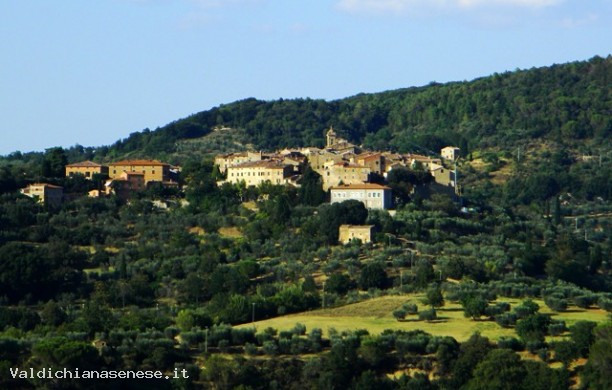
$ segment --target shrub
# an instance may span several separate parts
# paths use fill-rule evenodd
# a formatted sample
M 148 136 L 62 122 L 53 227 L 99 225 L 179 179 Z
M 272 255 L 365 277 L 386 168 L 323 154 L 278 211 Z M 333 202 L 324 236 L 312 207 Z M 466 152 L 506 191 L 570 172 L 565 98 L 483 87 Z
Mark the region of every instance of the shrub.
M 573 297 L 573 301 L 575 305 L 581 308 L 588 308 L 596 302 L 597 300 L 595 295 L 581 295 Z
M 414 315 L 418 313 L 418 307 L 416 304 L 410 303 L 406 303 L 401 307 L 408 313 L 406 314 Z
M 253 356 L 257 355 L 258 351 L 258 349 L 256 345 L 255 344 L 247 343 L 244 346 L 244 350 L 246 354 Z
M 296 324 L 292 330 L 295 335 L 305 335 L 306 333 L 306 326 L 300 323 L 296 323 Z
M 424 310 L 419 313 L 419 320 L 424 320 L 428 322 L 432 321 L 436 319 L 437 319 L 437 314 L 435 309 L 430 309 L 428 310 Z
M 566 325 L 564 321 L 557 321 L 553 320 L 548 327 L 548 334 L 549 334 L 553 336 L 558 336 L 565 332 L 567 329 Z
M 392 311 L 394 312 L 392 313 L 395 319 L 399 321 L 405 319 L 407 312 L 402 308 Z
M 525 348 L 525 344 L 520 340 L 514 337 L 512 337 L 502 336 L 498 341 L 498 347 L 501 348 L 505 348 L 510 349 L 514 351 L 523 351 Z
M 568 305 L 567 300 L 562 298 L 558 298 L 554 296 L 549 296 L 544 299 L 546 305 L 552 310 L 558 312 L 564 311 L 566 310 Z
M 534 314 L 538 312 L 539 310 L 539 305 L 534 302 L 531 300 L 526 300 L 521 303 L 521 305 L 517 306 L 514 308 L 514 312 L 518 318 L 522 319 Z
M 268 355 L 274 355 L 278 354 L 279 350 L 279 349 L 276 343 L 272 340 L 268 340 L 263 342 L 263 351 Z
M 597 303 L 599 308 L 606 311 L 611 312 L 612 312 L 612 299 L 611 299 L 603 297 L 599 299 Z
M 495 322 L 499 325 L 505 328 L 509 328 L 515 325 L 517 320 L 517 318 L 516 314 L 512 313 L 504 313 L 495 317 Z

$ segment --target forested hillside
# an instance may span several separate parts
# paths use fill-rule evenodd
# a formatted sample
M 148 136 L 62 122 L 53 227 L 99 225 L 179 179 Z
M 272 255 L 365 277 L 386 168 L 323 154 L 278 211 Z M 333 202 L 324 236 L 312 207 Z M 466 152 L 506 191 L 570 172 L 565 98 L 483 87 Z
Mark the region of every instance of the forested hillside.
M 587 61 L 493 75 L 472 81 L 443 84 L 432 83 L 424 87 L 403 89 L 373 94 L 363 94 L 331 102 L 307 99 L 280 100 L 267 102 L 251 98 L 214 108 L 177 121 L 154 131 L 135 133 L 113 145 L 111 149 L 117 153 L 139 152 L 151 155 L 161 152 L 172 152 L 178 140 L 204 136 L 217 126 L 226 126 L 245 130 L 248 141 L 259 149 L 272 149 L 290 146 L 323 145 L 323 129 L 332 126 L 352 141 L 376 149 L 390 146 L 400 151 L 413 151 L 415 143 L 434 150 L 445 144 L 455 144 L 466 150 L 482 147 L 519 144 L 526 139 L 547 139 L 568 142 L 578 141 L 581 146 L 589 147 L 612 136 L 612 102 L 610 94 L 612 79 L 612 57 L 603 58 L 597 57 Z

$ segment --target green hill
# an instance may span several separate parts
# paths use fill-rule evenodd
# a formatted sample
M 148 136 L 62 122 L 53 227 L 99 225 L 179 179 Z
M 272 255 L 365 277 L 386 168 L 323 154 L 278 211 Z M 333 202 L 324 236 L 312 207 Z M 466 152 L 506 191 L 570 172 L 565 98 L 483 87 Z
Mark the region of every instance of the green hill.
M 588 148 L 612 137 L 612 104 L 609 87 L 612 82 L 612 56 L 605 58 L 595 57 L 587 61 L 496 74 L 470 81 L 441 84 L 433 83 L 423 87 L 416 87 L 371 94 L 362 94 L 334 101 L 303 99 L 264 101 L 251 98 L 213 108 L 176 121 L 154 131 L 145 130 L 115 143 L 108 152 L 112 155 L 135 153 L 146 155 L 157 155 L 181 150 L 179 141 L 201 138 L 222 127 L 238 129 L 243 133 L 243 140 L 258 149 L 274 149 L 288 146 L 323 145 L 323 131 L 331 125 L 349 139 L 374 149 L 391 148 L 403 152 L 414 150 L 416 145 L 435 150 L 446 144 L 455 144 L 466 150 L 498 146 L 518 145 L 527 140 L 550 140 L 577 145 Z M 226 149 L 235 149 L 235 145 L 229 142 Z

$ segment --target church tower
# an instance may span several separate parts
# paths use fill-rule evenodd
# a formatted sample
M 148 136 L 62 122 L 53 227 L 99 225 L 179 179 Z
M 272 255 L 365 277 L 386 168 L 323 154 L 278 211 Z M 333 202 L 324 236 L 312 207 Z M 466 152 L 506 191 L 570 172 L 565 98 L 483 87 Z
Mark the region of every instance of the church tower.
M 326 147 L 329 148 L 336 144 L 337 140 L 337 135 L 333 129 L 333 127 L 330 127 L 330 128 L 326 134 Z

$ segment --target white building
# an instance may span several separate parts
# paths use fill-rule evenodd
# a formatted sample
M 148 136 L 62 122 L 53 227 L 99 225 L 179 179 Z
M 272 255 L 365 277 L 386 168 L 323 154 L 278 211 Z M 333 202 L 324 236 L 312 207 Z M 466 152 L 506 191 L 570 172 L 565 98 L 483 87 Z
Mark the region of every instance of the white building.
M 392 207 L 392 193 L 391 188 L 383 185 L 370 183 L 364 183 L 360 184 L 355 184 L 341 185 L 330 188 L 331 200 L 331 204 L 351 200 L 356 200 L 361 202 L 369 209 L 388 209 Z
M 460 148 L 452 146 L 448 146 L 442 149 L 441 148 L 441 153 L 440 153 L 443 158 L 449 160 L 454 161 L 459 157 L 460 153 Z

